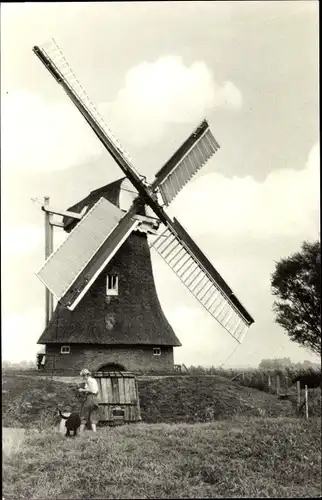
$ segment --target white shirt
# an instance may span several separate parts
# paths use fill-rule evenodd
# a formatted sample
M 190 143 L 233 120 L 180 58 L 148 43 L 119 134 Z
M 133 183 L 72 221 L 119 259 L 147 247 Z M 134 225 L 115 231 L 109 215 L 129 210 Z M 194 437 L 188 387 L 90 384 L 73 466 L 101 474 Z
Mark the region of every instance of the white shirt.
M 85 387 L 84 387 L 86 391 L 90 391 L 92 393 L 96 395 L 98 394 L 98 385 L 96 380 L 92 377 L 88 377 L 86 381 L 85 382 Z

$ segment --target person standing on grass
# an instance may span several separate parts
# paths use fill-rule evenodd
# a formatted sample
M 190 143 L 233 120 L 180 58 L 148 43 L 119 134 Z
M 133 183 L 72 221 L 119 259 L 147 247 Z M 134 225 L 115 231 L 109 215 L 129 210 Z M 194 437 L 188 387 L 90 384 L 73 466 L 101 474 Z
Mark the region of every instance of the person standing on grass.
M 98 385 L 95 379 L 91 375 L 88 369 L 83 369 L 79 374 L 83 377 L 84 383 L 84 388 L 79 388 L 78 391 L 84 394 L 85 397 L 82 403 L 81 408 L 80 414 L 81 420 L 80 432 L 82 433 L 84 431 L 86 423 L 90 422 L 92 431 L 96 433 L 96 427 L 98 419 L 98 413 L 99 407 L 98 403 L 99 399 L 98 389 Z

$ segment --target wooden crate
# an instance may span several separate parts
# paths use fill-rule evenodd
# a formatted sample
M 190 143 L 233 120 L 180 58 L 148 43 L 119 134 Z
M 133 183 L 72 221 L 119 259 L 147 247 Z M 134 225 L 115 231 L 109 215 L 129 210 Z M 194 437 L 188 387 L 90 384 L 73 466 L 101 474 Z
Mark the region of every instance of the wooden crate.
M 110 424 L 114 424 L 113 410 L 120 408 L 124 411 L 124 423 L 136 422 L 141 420 L 138 389 L 137 382 L 135 376 L 129 372 L 97 372 L 92 375 L 97 381 L 99 389 L 100 403 L 100 420 Z

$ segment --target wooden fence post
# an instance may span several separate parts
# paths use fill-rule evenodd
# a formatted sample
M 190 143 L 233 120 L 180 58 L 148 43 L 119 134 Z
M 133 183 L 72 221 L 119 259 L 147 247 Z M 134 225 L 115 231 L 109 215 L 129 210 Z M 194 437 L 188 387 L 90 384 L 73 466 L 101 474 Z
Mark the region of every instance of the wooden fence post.
M 305 419 L 308 420 L 308 389 L 306 384 L 305 387 Z
M 285 375 L 285 394 L 288 394 L 288 377 L 289 376 Z
M 276 392 L 277 396 L 279 396 L 280 390 L 280 377 L 278 373 L 276 376 Z
M 300 385 L 300 381 L 297 381 L 297 407 L 298 411 L 301 403 L 301 398 Z

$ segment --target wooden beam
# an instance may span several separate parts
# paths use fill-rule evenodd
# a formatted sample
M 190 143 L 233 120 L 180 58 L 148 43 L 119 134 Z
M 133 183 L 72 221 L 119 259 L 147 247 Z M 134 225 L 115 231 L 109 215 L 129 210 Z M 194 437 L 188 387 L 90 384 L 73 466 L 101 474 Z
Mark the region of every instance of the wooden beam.
M 149 216 L 145 216 L 136 214 L 136 215 L 133 216 L 133 218 L 138 220 L 142 222 L 148 222 L 156 224 L 159 224 L 160 222 L 158 218 L 153 217 Z
M 51 220 L 52 216 L 46 209 L 45 212 L 45 260 L 53 253 L 53 228 L 51 224 Z M 52 317 L 53 313 L 53 296 L 51 292 L 46 287 L 45 294 L 45 310 L 46 326 L 48 325 Z M 44 207 L 47 207 L 49 204 L 49 197 L 44 197 Z
M 138 220 L 139 222 L 138 230 L 142 232 L 154 234 L 156 235 L 159 228 L 160 223 L 159 219 L 153 217 L 147 216 L 138 215 L 134 215 L 133 218 L 134 219 Z
M 69 211 L 65 211 L 53 208 L 46 205 L 42 205 L 42 210 L 48 213 L 58 215 L 69 217 L 79 220 L 80 220 L 83 218 L 84 212 L 84 208 L 81 213 L 78 213 Z
M 51 222 L 50 220 L 50 225 L 52 226 L 64 228 L 64 224 L 63 222 L 57 221 L 52 220 Z

